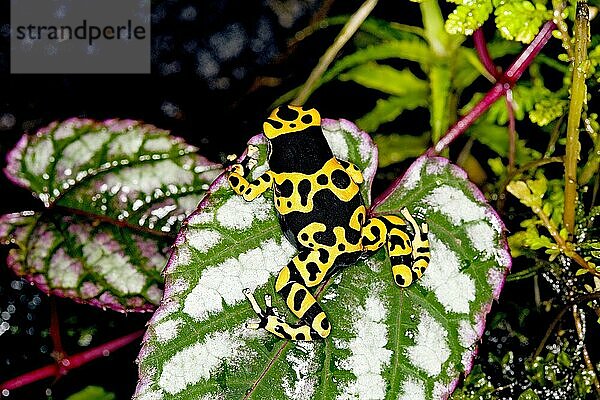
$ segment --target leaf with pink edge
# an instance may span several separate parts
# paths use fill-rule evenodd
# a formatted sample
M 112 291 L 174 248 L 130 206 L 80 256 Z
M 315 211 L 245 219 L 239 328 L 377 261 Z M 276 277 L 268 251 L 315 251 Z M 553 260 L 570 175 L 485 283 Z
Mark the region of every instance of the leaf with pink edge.
M 337 274 L 315 289 L 315 295 L 331 321 L 332 331 L 328 338 L 311 342 L 290 342 L 245 326 L 256 317 L 241 290 L 248 287 L 260 302 L 267 293 L 286 320 L 293 320 L 285 302 L 274 290 L 275 276 L 297 251 L 283 236 L 268 192 L 251 202 L 245 202 L 231 190 L 223 175 L 215 181 L 197 211 L 188 218 L 180 234 L 166 270 L 165 295 L 150 322 L 138 360 L 140 373 L 135 399 L 240 399 L 244 398 L 345 399 L 358 398 L 397 399 L 445 399 L 452 393 L 461 374 L 469 371 L 493 299 L 497 298 L 510 264 L 501 222 L 476 187 L 469 183 L 464 172 L 441 158 L 419 158 L 402 179 L 374 203 L 370 213 L 398 214 L 404 205 L 421 221 L 427 221 L 430 227 L 431 262 L 422 279 L 404 290 L 393 283 L 389 259 L 384 249 Z M 364 199 L 370 204 L 370 185 L 376 166 L 376 149 L 370 138 L 349 122 L 324 120 L 323 129 L 336 156 L 354 163 L 365 172 Z M 259 147 L 258 163 L 250 175 L 255 177 L 268 168 L 264 139 L 259 136 L 249 142 Z
M 221 167 L 196 154 L 197 149 L 153 126 L 130 120 L 110 120 L 102 122 L 78 119 L 71 119 L 42 129 L 34 136 L 24 136 L 9 154 L 5 172 L 12 181 L 32 191 L 48 208 L 42 212 L 24 212 L 0 217 L 0 240 L 15 247 L 10 250 L 7 262 L 14 272 L 25 277 L 47 293 L 68 297 L 80 302 L 121 311 L 148 311 L 155 308 L 162 294 L 162 271 L 173 238 L 172 233 L 198 204 L 212 180 L 222 171 Z

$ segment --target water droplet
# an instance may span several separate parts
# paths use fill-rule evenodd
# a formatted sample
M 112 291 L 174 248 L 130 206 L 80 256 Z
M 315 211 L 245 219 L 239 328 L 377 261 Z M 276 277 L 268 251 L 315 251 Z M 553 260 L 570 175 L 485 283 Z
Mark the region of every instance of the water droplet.
M 3 389 L 2 391 L 2 395 L 6 397 L 8 397 L 10 393 L 8 389 Z
M 0 130 L 8 130 L 13 128 L 16 122 L 16 119 L 13 114 L 7 113 L 5 113 L 0 116 Z
M 102 354 L 104 355 L 102 356 L 108 357 L 110 355 L 110 351 L 106 349 L 104 350 L 103 350 Z
M 23 282 L 20 280 L 13 280 L 11 283 L 11 288 L 15 290 L 21 290 L 23 286 Z
M 9 330 L 10 326 L 11 325 L 7 322 L 5 321 L 0 324 L 0 335 L 1 335 L 8 330 Z

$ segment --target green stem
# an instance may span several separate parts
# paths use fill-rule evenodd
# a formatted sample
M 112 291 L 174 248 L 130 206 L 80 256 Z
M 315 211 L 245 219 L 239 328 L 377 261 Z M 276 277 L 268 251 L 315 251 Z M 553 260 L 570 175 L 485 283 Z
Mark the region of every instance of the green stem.
M 599 169 L 600 165 L 600 138 L 597 132 L 595 132 L 591 124 L 588 116 L 586 115 L 584 118 L 584 123 L 586 127 L 586 130 L 589 134 L 594 144 L 593 149 L 588 158 L 588 159 L 582 168 L 578 181 L 579 185 L 584 185 L 588 184 L 591 179 L 598 174 Z
M 563 239 L 555 225 L 545 212 L 538 206 L 534 206 L 530 208 L 538 217 L 551 235 L 561 252 L 576 262 L 580 266 L 585 269 L 590 273 L 596 276 L 600 276 L 600 273 L 593 267 L 579 254 L 574 250 L 572 244 Z
M 575 212 L 577 200 L 577 165 L 580 151 L 579 132 L 579 127 L 583 105 L 586 99 L 586 92 L 587 50 L 589 39 L 589 11 L 586 0 L 577 3 L 577 7 L 574 31 L 575 46 L 574 50 L 573 73 L 571 89 L 571 99 L 568 116 L 566 151 L 565 160 L 565 205 L 563 219 L 564 225 L 571 239 L 574 233 L 575 225 Z
M 426 37 L 434 54 L 439 57 L 445 58 L 449 55 L 448 51 L 454 51 L 448 47 L 448 40 L 449 36 L 446 32 L 444 26 L 444 19 L 437 0 L 424 0 L 420 2 L 420 6 L 425 33 L 425 37 Z
M 326 51 L 320 59 L 317 65 L 313 70 L 304 85 L 303 85 L 295 99 L 291 101 L 291 104 L 299 105 L 303 105 L 316 87 L 319 80 L 342 48 L 350 39 L 359 28 L 363 22 L 371 12 L 377 3 L 377 0 L 366 0 L 361 6 L 350 18 L 332 44 Z
M 585 331 L 584 324 L 582 320 L 582 315 L 579 310 L 577 305 L 573 305 L 572 312 L 573 316 L 577 333 L 581 344 L 581 349 L 583 358 L 588 372 L 591 376 L 598 397 L 600 397 L 600 382 L 598 379 L 595 367 L 585 344 Z
M 557 31 L 559 32 L 559 36 L 563 47 L 567 53 L 570 60 L 574 57 L 573 50 L 571 43 L 571 38 L 568 31 L 568 27 L 564 19 L 566 17 L 565 10 L 566 6 L 566 2 L 559 0 L 552 0 L 554 10 L 553 13 L 553 21 L 555 22 Z
M 432 140 L 434 144 L 438 142 L 450 125 L 450 117 L 452 110 L 450 110 L 452 58 L 455 51 L 455 46 L 451 46 L 450 39 L 444 28 L 444 19 L 438 4 L 437 0 L 423 0 L 420 4 L 425 36 L 435 57 L 432 61 L 428 72 L 431 91 L 430 122 L 432 129 Z

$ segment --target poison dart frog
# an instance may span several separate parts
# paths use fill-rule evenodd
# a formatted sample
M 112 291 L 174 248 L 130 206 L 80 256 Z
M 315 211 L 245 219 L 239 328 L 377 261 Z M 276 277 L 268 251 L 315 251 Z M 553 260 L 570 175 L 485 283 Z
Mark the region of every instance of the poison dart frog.
M 322 131 L 320 113 L 316 110 L 289 105 L 275 109 L 263 125 L 264 134 L 268 140 L 268 161 L 270 169 L 250 183 L 246 178 L 246 168 L 240 163 L 231 166 L 227 178 L 232 189 L 247 201 L 251 201 L 269 189 L 274 191 L 274 204 L 284 235 L 300 251 L 278 274 L 275 284 L 276 292 L 284 297 L 287 307 L 300 319 L 295 323 L 286 322 L 272 306 L 270 296 L 265 296 L 266 308 L 262 309 L 249 289 L 243 291 L 260 320 L 248 324 L 249 328 L 267 330 L 278 337 L 298 341 L 325 338 L 331 333 L 331 325 L 325 313 L 310 290 L 344 267 L 352 264 L 385 246 L 391 261 L 391 271 L 396 284 L 404 288 L 422 276 L 429 263 L 430 255 L 427 223 L 418 224 L 406 207 L 401 210 L 402 217 L 395 215 L 368 216 L 358 185 L 364 181 L 361 171 L 354 165 L 334 156 Z

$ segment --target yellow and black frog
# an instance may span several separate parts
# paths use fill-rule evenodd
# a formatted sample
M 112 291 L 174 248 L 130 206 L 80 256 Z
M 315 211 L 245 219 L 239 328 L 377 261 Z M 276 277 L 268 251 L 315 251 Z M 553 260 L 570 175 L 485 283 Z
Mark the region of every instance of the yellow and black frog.
M 288 307 L 300 320 L 296 323 L 289 323 L 283 320 L 271 305 L 271 299 L 267 296 L 264 311 L 249 290 L 243 291 L 260 319 L 248 326 L 255 329 L 263 328 L 279 337 L 294 340 L 313 340 L 327 337 L 331 330 L 331 325 L 326 315 L 310 290 L 341 269 L 372 253 L 385 245 L 387 249 L 395 282 L 401 287 L 406 287 L 421 276 L 428 265 L 430 256 L 427 223 L 417 223 L 406 207 L 401 210 L 402 217 L 394 215 L 368 216 L 359 188 L 364 179 L 360 170 L 351 163 L 335 158 L 322 132 L 320 116 L 318 110 L 289 105 L 275 109 L 262 127 L 268 140 L 268 159 L 270 169 L 250 183 L 245 177 L 246 173 L 243 164 L 234 164 L 228 174 L 228 180 L 233 190 L 247 201 L 251 201 L 269 189 L 273 189 L 275 206 L 283 232 L 290 242 L 300 251 L 279 273 L 275 285 L 276 291 L 283 296 Z

